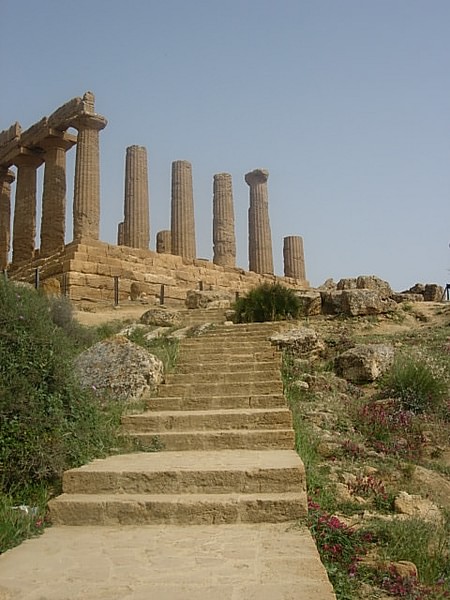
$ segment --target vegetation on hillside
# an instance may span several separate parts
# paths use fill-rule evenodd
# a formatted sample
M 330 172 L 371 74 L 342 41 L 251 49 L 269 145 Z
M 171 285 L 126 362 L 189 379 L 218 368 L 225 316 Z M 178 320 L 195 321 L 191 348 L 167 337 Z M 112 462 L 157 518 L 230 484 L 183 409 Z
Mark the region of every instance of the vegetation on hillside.
M 234 305 L 235 317 L 235 322 L 240 323 L 275 321 L 297 318 L 300 312 L 301 304 L 299 299 L 293 290 L 278 283 L 271 284 L 265 283 L 252 289 L 245 295 L 237 299 Z

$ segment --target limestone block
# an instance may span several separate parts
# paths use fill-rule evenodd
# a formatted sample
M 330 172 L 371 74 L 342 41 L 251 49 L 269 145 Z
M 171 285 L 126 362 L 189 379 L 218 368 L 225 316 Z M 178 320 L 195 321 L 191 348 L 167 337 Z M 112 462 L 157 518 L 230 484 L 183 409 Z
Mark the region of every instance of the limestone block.
M 55 277 L 49 277 L 40 281 L 40 289 L 48 296 L 59 296 L 61 293 L 61 287 L 59 279 Z
M 389 369 L 394 360 L 394 349 L 391 345 L 383 344 L 359 344 L 338 356 L 335 361 L 335 369 L 337 374 L 342 377 L 353 383 L 365 383 L 375 381 Z
M 295 328 L 285 332 L 276 334 L 270 337 L 271 343 L 281 349 L 286 349 L 296 357 L 311 356 L 318 356 L 322 354 L 325 348 L 325 345 L 315 330 L 311 328 L 301 327 Z
M 340 314 L 342 311 L 342 296 L 343 292 L 339 290 L 327 289 L 325 290 L 320 290 L 321 297 L 322 301 L 322 312 L 329 315 Z
M 364 289 L 348 289 L 342 291 L 342 312 L 350 316 L 359 316 L 379 314 L 394 312 L 397 307 L 396 302 L 390 299 L 383 299 L 376 290 Z
M 418 495 L 411 495 L 404 491 L 401 491 L 394 501 L 394 507 L 397 513 L 398 513 L 422 519 L 429 522 L 440 522 L 442 519 L 442 515 L 439 509 L 431 500 L 423 498 Z
M 158 308 L 154 308 L 147 311 L 140 317 L 140 322 L 147 325 L 153 325 L 161 327 L 177 327 L 181 326 L 183 321 L 181 313 L 179 311 L 175 311 L 162 307 Z
M 426 284 L 424 292 L 424 301 L 441 302 L 444 298 L 444 289 L 442 286 L 435 284 Z
M 175 285 L 175 279 L 176 278 L 161 274 L 146 273 L 144 276 L 144 280 L 146 283 L 150 283 L 162 285 Z
M 423 302 L 424 300 L 424 296 L 420 294 L 416 294 L 403 292 L 401 293 L 393 293 L 391 297 L 394 301 L 398 303 L 409 302 Z
M 230 308 L 234 298 L 228 293 L 212 291 L 189 290 L 186 295 L 186 306 L 188 309 L 211 308 Z
M 337 284 L 336 289 L 338 290 L 357 289 L 357 279 L 355 278 L 341 278 Z
M 296 296 L 300 299 L 301 304 L 300 316 L 313 316 L 320 315 L 322 311 L 322 300 L 321 295 L 319 291 L 296 291 Z
M 356 281 L 358 289 L 368 289 L 377 291 L 381 298 L 384 299 L 389 298 L 393 292 L 391 287 L 389 283 L 381 279 L 374 275 L 368 276 L 359 276 Z

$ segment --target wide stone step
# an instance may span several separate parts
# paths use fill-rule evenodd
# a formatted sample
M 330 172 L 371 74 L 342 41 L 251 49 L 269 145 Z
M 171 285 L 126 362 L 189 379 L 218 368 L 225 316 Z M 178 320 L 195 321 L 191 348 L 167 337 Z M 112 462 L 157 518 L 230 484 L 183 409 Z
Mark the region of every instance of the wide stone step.
M 69 494 L 63 494 L 49 503 L 51 521 L 55 525 L 106 525 L 178 524 L 260 523 L 265 522 L 273 523 L 291 521 L 304 517 L 307 513 L 306 496 L 304 492 L 285 492 L 287 493 L 223 494 L 186 494 L 182 495 L 134 494 Z
M 286 408 L 265 409 L 251 409 L 247 410 L 237 409 L 194 411 L 190 410 L 174 411 L 151 411 L 140 414 L 126 415 L 122 417 L 122 426 L 124 431 L 131 434 L 140 433 L 171 431 L 187 431 L 191 430 L 201 431 L 206 430 L 231 429 L 235 430 L 244 429 L 286 429 L 292 426 L 292 416 L 290 410 Z
M 209 431 L 201 430 L 173 432 L 161 431 L 127 434 L 140 442 L 142 448 L 154 449 L 156 447 L 166 451 L 189 450 L 207 450 L 240 449 L 256 450 L 261 449 L 282 449 L 293 450 L 295 442 L 294 430 L 290 429 L 279 429 L 271 430 L 267 429 L 251 430 L 246 429 L 234 430 L 229 429 Z
M 181 351 L 191 350 L 202 351 L 208 350 L 225 352 L 225 350 L 229 352 L 237 350 L 250 353 L 256 351 L 260 351 L 264 349 L 270 350 L 271 348 L 275 353 L 275 349 L 266 341 L 262 340 L 249 341 L 245 339 L 232 339 L 225 341 L 219 337 L 217 340 L 205 337 L 204 337 L 189 341 L 183 340 L 180 346 Z
M 175 396 L 190 397 L 197 395 L 205 396 L 206 395 L 222 395 L 265 394 L 280 393 L 282 387 L 280 381 L 269 380 L 255 382 L 211 383 L 175 384 L 170 383 L 161 385 L 158 392 L 159 397 Z
M 98 459 L 87 465 L 64 472 L 63 480 L 63 491 L 67 494 L 147 494 L 206 493 L 210 494 L 296 492 L 305 490 L 305 476 L 303 464 L 297 454 L 292 450 L 256 451 L 246 450 L 224 450 L 204 453 L 196 451 L 150 453 L 136 453 L 109 457 L 104 459 Z
M 243 364 L 254 364 L 254 362 L 268 362 L 272 361 L 276 364 L 281 364 L 281 356 L 272 350 L 252 352 L 244 352 L 238 351 L 234 352 L 230 352 L 226 350 L 210 352 L 206 350 L 198 351 L 194 350 L 185 351 L 180 354 L 178 362 L 179 365 L 194 365 L 198 363 L 216 363 L 221 365 L 225 365 L 239 361 Z
M 206 410 L 229 409 L 266 408 L 286 407 L 286 402 L 283 394 L 279 393 L 278 394 L 244 395 L 227 396 L 219 395 L 212 395 L 202 396 L 198 395 L 186 398 L 181 396 L 165 397 L 148 397 L 148 406 L 149 410 Z
M 167 384 L 181 384 L 206 383 L 213 381 L 216 383 L 255 382 L 272 379 L 270 380 L 281 382 L 281 374 L 279 369 L 269 368 L 265 370 L 247 370 L 244 365 L 241 365 L 241 371 L 226 371 L 214 369 L 200 369 L 196 372 L 182 373 L 177 372 L 167 374 L 165 380 Z
M 230 361 L 225 363 L 221 363 L 220 372 L 223 376 L 241 371 L 252 372 L 265 372 L 276 371 L 279 375 L 280 371 L 281 363 L 272 361 L 256 362 L 251 356 L 251 361 Z M 182 362 L 177 364 L 176 371 L 177 374 L 192 374 L 196 376 L 200 373 L 208 374 L 213 381 L 218 371 L 217 364 L 208 362 L 187 364 Z

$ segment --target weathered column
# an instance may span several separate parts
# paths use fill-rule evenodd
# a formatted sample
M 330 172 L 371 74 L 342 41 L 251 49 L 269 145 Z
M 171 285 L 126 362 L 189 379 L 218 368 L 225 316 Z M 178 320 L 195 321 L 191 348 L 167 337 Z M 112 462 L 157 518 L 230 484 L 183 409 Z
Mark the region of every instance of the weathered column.
M 268 207 L 268 199 L 267 182 L 269 174 L 267 170 L 262 169 L 258 169 L 245 174 L 245 181 L 250 187 L 250 205 L 248 214 L 249 226 L 249 270 L 261 274 L 274 274 L 271 234 Z
M 74 143 L 62 137 L 49 137 L 44 140 L 42 147 L 46 150 L 45 157 L 45 165 L 43 187 L 40 241 L 40 256 L 47 256 L 63 248 L 65 243 L 66 197 L 66 152 Z
M 100 206 L 100 175 L 99 152 L 99 132 L 107 125 L 107 120 L 102 116 L 95 114 L 83 114 L 78 117 L 70 124 L 78 130 L 75 171 L 73 213 L 73 236 L 76 241 L 84 237 L 94 239 L 99 239 Z
M 236 263 L 236 253 L 235 224 L 232 185 L 232 178 L 230 174 L 226 173 L 214 174 L 213 187 L 213 260 L 216 265 L 235 267 Z
M 304 258 L 303 239 L 299 236 L 289 236 L 284 238 L 283 250 L 284 264 L 284 275 L 295 279 L 306 280 L 305 262 Z
M 171 244 L 172 254 L 178 255 L 193 260 L 196 256 L 195 228 L 194 213 L 192 171 L 192 167 L 189 161 L 179 161 L 172 162 L 172 190 L 171 213 Z
M 11 214 L 11 183 L 14 181 L 15 177 L 14 173 L 6 167 L 0 167 L 0 270 L 6 269 L 8 262 L 8 256 L 10 248 Z
M 13 248 L 12 263 L 15 264 L 25 261 L 29 261 L 33 259 L 35 246 L 36 228 L 36 190 L 37 168 L 43 163 L 42 159 L 38 156 L 25 152 L 14 159 L 17 169 L 17 178 L 14 213 L 13 228 Z
M 117 234 L 117 244 L 120 245 L 125 245 L 124 242 L 124 222 L 120 222 L 118 225 Z
M 133 145 L 126 149 L 125 185 L 124 218 L 124 241 L 125 245 L 135 248 L 149 249 L 149 204 L 148 183 L 147 152 L 145 147 Z
M 157 233 L 156 242 L 156 249 L 157 253 L 161 253 L 170 254 L 172 253 L 171 246 L 171 230 L 162 230 Z

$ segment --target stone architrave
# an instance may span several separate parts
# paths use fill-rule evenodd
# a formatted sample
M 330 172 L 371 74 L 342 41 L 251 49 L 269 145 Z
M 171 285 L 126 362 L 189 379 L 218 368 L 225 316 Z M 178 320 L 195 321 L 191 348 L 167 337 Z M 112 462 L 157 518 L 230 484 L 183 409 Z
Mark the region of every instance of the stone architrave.
M 78 130 L 75 170 L 73 214 L 73 235 L 75 241 L 82 238 L 99 239 L 100 206 L 100 174 L 99 151 L 99 132 L 107 125 L 107 120 L 103 116 L 93 113 L 83 113 L 72 120 L 71 126 Z M 93 105 L 93 94 L 87 92 L 83 98 L 89 106 Z
M 213 262 L 218 265 L 232 267 L 236 267 L 236 253 L 235 224 L 232 185 L 232 178 L 230 174 L 226 173 L 214 174 L 213 187 Z
M 43 188 L 40 242 L 40 256 L 47 256 L 62 249 L 65 243 L 66 197 L 66 152 L 75 143 L 75 139 L 71 139 L 67 136 L 56 136 L 46 138 L 41 146 L 46 150 Z
M 148 249 L 150 236 L 149 229 L 149 204 L 148 181 L 147 154 L 146 148 L 141 146 L 133 145 L 126 149 L 125 185 L 124 218 L 124 241 L 125 245 L 135 248 Z
M 195 227 L 193 194 L 192 171 L 192 165 L 187 161 L 180 160 L 172 162 L 172 187 L 171 210 L 171 248 L 172 254 L 181 256 L 188 259 L 196 259 L 196 250 Z
M 36 199 L 37 177 L 37 168 L 41 165 L 43 161 L 41 157 L 24 151 L 14 159 L 17 167 L 17 178 L 13 226 L 13 245 L 12 264 L 33 260 L 34 255 L 36 231 Z
M 301 280 L 305 280 L 306 278 L 303 242 L 302 236 L 288 236 L 284 238 L 283 250 L 284 264 L 284 276 Z
M 124 222 L 120 222 L 118 225 L 117 234 L 117 244 L 120 245 L 125 245 L 124 242 Z
M 10 248 L 11 214 L 11 185 L 15 178 L 14 172 L 5 167 L 0 167 L 0 270 L 6 269 L 8 262 L 8 256 Z
M 162 230 L 157 233 L 156 242 L 156 249 L 157 253 L 171 254 L 171 230 Z
M 250 205 L 248 214 L 249 228 L 249 270 L 261 274 L 274 274 L 271 233 L 268 208 L 268 197 L 267 182 L 269 174 L 267 170 L 261 169 L 257 169 L 245 174 L 245 180 L 250 188 Z

